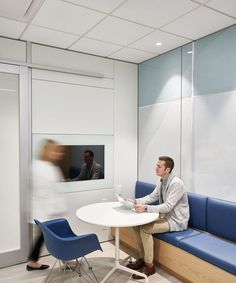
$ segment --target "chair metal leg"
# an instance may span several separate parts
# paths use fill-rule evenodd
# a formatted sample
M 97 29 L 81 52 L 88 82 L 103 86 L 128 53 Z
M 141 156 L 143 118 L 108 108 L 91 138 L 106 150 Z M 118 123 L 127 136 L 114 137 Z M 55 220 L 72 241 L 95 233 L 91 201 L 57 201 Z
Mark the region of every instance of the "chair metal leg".
M 92 273 L 97 283 L 99 283 L 99 282 L 94 272 L 93 271 L 92 267 L 87 260 L 85 256 L 82 258 L 84 258 L 89 268 L 89 269 Z
M 78 259 L 76 259 L 76 264 L 74 269 L 74 273 L 75 272 L 79 274 L 79 276 L 81 276 L 80 265 L 80 261 L 79 263 Z
M 45 280 L 45 283 L 47 283 L 52 272 L 52 271 L 54 268 L 58 260 L 56 258 L 55 264 L 54 262 L 53 266 Z
M 78 272 L 79 277 L 83 276 L 82 275 L 81 266 L 81 262 L 82 264 L 83 258 L 85 260 L 88 266 L 89 272 L 90 270 L 93 276 L 92 278 L 86 271 L 84 271 L 84 273 L 88 278 L 94 282 L 94 280 L 92 279 L 94 277 L 97 283 L 99 283 L 99 282 L 94 272 L 93 271 L 92 266 L 91 266 L 86 258 L 87 257 L 82 257 L 80 260 L 76 259 L 76 266 L 74 270 L 77 274 Z
M 62 279 L 62 283 L 64 283 L 65 279 L 65 272 L 67 264 L 66 260 L 64 263 L 63 272 Z

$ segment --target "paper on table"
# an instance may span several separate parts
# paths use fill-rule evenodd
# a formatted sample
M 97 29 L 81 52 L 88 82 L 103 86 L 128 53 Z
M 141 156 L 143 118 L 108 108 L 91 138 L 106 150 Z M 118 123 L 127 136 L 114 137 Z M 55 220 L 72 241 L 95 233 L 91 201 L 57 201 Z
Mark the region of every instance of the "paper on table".
M 125 208 L 129 209 L 133 209 L 134 207 L 134 206 L 133 202 L 132 202 L 128 200 L 126 200 L 120 196 L 121 195 L 116 194 L 117 199 Z

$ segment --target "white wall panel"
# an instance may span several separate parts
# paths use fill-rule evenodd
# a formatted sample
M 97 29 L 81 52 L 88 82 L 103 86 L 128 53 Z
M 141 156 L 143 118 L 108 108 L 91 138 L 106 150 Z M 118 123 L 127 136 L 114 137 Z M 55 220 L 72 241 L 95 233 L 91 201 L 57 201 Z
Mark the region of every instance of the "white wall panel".
M 236 91 L 211 95 L 198 96 L 194 97 L 194 129 L 193 160 L 193 170 L 194 192 L 214 197 L 231 201 L 236 201 L 236 176 L 235 171 L 236 149 L 235 113 L 236 103 Z
M 75 214 L 76 210 L 81 207 L 90 204 L 100 202 L 113 201 L 113 188 L 111 189 L 92 191 L 87 191 L 76 193 L 70 193 L 66 194 L 68 206 L 70 207 L 68 218 L 73 230 L 78 234 L 89 233 L 95 233 L 97 234 L 100 241 L 106 241 L 109 239 L 110 233 L 109 228 L 100 226 L 92 225 L 83 222 L 78 219 Z
M 20 233 L 20 209 L 19 196 L 20 198 L 19 175 L 19 134 L 19 91 L 18 87 L 19 83 L 19 79 L 17 74 L 0 73 L 0 129 L 1 133 L 0 146 L 0 154 L 1 158 L 0 165 L 0 216 L 1 230 L 0 253 L 10 252 L 21 248 Z
M 113 89 L 114 85 L 114 83 L 113 85 L 114 80 L 109 78 L 96 78 L 87 76 L 83 76 L 72 74 L 65 73 L 61 72 L 47 71 L 48 70 L 33 69 L 32 72 L 32 78 L 35 79 L 50 81 L 58 82 L 62 82 L 87 86 L 91 86 L 103 88 Z
M 33 133 L 69 134 L 113 134 L 113 90 L 108 89 L 88 87 L 70 84 L 36 80 L 32 80 L 32 129 Z
M 102 75 L 107 78 L 113 78 L 113 60 L 103 58 L 71 51 L 67 51 L 60 49 L 32 44 L 32 63 L 38 65 L 54 67 L 63 68 L 73 71 L 78 71 L 92 73 L 98 73 Z
M 137 179 L 137 102 L 137 65 L 119 62 L 115 62 L 114 74 L 115 76 L 115 96 L 114 119 L 114 178 L 115 192 L 131 197 L 134 196 L 134 186 Z
M 181 178 L 183 181 L 186 187 L 187 192 L 188 191 L 192 191 L 193 189 L 192 176 L 192 116 L 193 104 L 193 100 L 192 96 L 187 98 L 182 99 L 182 125 L 181 146 Z
M 99 241 L 101 242 L 109 240 L 111 237 L 110 232 L 110 228 L 101 226 L 94 225 L 83 222 L 76 217 L 76 211 L 81 207 L 90 204 L 94 203 L 101 202 L 113 201 L 113 187 L 112 189 L 108 189 L 93 191 L 86 191 L 82 192 L 70 193 L 65 194 L 66 202 L 69 208 L 68 213 L 64 217 L 68 220 L 73 231 L 78 235 L 89 233 L 93 233 L 97 234 Z M 33 229 L 34 241 L 39 234 L 38 228 L 34 225 Z M 40 254 L 44 255 L 49 254 L 45 247 Z
M 139 172 L 138 176 L 140 180 L 156 183 L 157 179 L 155 172 L 156 163 L 160 155 L 167 155 L 172 157 L 175 162 L 175 172 L 179 177 L 180 171 L 180 101 L 171 101 L 173 102 L 159 103 L 154 105 L 141 107 L 139 109 Z
M 8 61 L 11 62 L 26 63 L 26 43 L 22 41 L 14 40 L 0 37 L 0 61 L 4 62 Z

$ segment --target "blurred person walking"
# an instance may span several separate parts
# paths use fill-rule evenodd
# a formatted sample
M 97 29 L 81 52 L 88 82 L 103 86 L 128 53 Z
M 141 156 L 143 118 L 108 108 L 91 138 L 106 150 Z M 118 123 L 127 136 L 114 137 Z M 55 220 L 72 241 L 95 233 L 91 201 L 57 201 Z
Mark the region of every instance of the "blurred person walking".
M 67 207 L 63 198 L 58 191 L 57 184 L 63 180 L 63 176 L 61 171 L 57 164 L 64 156 L 64 152 L 63 147 L 56 142 L 52 140 L 46 140 L 44 143 L 39 160 L 35 160 L 32 165 L 33 189 L 33 201 L 32 218 L 31 222 L 34 223 L 34 219 L 39 219 L 37 220 L 43 221 L 59 217 L 65 214 L 67 210 Z M 49 265 L 44 264 L 40 264 L 38 261 L 41 249 L 44 243 L 44 238 L 41 230 L 30 252 L 26 269 L 29 271 L 39 270 L 43 270 L 49 268 Z

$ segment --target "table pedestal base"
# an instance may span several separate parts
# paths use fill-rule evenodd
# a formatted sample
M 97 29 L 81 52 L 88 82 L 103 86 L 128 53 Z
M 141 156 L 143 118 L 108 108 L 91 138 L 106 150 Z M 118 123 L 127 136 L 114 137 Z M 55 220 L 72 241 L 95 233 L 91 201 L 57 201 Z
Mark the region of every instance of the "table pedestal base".
M 104 278 L 101 282 L 102 283 L 103 283 L 118 269 L 125 271 L 129 273 L 138 275 L 144 278 L 146 283 L 148 283 L 148 277 L 144 274 L 135 270 L 133 270 L 124 266 L 120 264 L 119 259 L 119 227 L 116 227 L 115 230 L 115 264 L 113 268 L 110 271 Z

